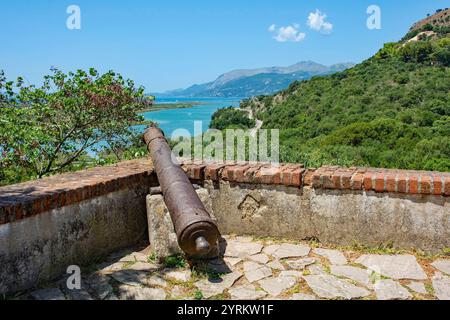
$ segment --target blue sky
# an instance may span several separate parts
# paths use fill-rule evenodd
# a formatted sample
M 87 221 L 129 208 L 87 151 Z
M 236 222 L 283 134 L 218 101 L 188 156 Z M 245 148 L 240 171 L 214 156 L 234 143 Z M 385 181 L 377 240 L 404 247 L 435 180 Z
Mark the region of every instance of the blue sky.
M 371 56 L 386 42 L 398 40 L 407 32 L 411 24 L 437 9 L 450 6 L 450 0 L 371 0 L 309 0 L 222 0 L 167 0 L 163 1 L 147 0 L 118 1 L 114 0 L 18 0 L 12 1 L 0 0 L 0 28 L 2 32 L 0 44 L 0 66 L 11 79 L 21 75 L 30 83 L 39 83 L 52 65 L 66 71 L 93 66 L 101 71 L 112 69 L 146 87 L 148 92 L 158 92 L 213 80 L 219 75 L 234 69 L 273 66 L 286 66 L 304 60 L 311 60 L 325 64 L 351 61 L 359 62 Z M 381 8 L 382 30 L 369 30 L 366 26 L 368 6 L 374 4 Z M 81 8 L 81 30 L 70 30 L 66 27 L 67 7 L 73 4 Z M 307 23 L 310 13 L 314 13 L 311 25 Z

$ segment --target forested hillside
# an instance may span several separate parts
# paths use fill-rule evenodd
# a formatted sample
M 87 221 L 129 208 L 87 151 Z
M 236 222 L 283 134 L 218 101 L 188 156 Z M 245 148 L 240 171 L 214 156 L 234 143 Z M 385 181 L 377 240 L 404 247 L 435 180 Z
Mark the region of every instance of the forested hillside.
M 448 20 L 446 24 L 427 24 L 414 29 L 399 42 L 386 44 L 375 56 L 352 68 L 330 76 L 316 77 L 308 81 L 295 82 L 286 90 L 272 96 L 262 96 L 244 101 L 241 108 L 252 108 L 258 119 L 264 120 L 264 128 L 281 128 L 281 160 L 285 162 L 300 162 L 310 166 L 329 164 L 349 166 L 363 166 L 450 171 L 450 30 Z
M 249 118 L 248 113 L 244 111 L 236 109 L 232 107 L 224 108 L 217 111 L 213 114 L 209 128 L 221 130 L 226 129 L 252 129 L 255 125 L 255 120 Z

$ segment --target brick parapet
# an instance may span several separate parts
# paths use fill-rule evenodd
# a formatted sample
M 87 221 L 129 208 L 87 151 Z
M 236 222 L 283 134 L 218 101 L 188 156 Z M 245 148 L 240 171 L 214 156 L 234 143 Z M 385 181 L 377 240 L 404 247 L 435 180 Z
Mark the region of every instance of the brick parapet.
M 156 184 L 156 178 L 153 172 L 152 162 L 148 159 L 127 161 L 114 165 L 94 168 L 71 173 L 66 173 L 28 182 L 2 187 L 0 187 L 0 225 L 30 217 L 41 213 L 73 204 L 117 191 L 122 190 L 140 185 L 147 185 Z
M 182 167 L 192 181 L 210 180 L 215 181 L 227 181 L 235 183 L 250 184 L 280 185 L 299 188 L 308 187 L 319 189 L 359 191 L 369 191 L 379 193 L 392 193 L 418 195 L 430 195 L 446 197 L 450 196 L 450 173 L 407 170 L 364 168 L 344 168 L 336 166 L 325 166 L 318 169 L 312 168 L 308 169 L 300 164 L 283 164 L 277 165 L 255 163 L 182 162 Z M 0 188 L 0 224 L 5 224 L 33 216 L 41 213 L 128 188 L 132 188 L 139 185 L 152 186 L 158 184 L 150 159 L 139 159 L 103 167 L 98 167 L 77 172 L 58 175 L 42 179 Z
M 191 180 L 201 180 L 226 181 L 238 183 L 280 185 L 296 187 L 301 188 L 307 186 L 319 189 L 350 190 L 361 191 L 373 191 L 379 193 L 392 193 L 415 194 L 443 196 L 450 196 L 450 173 L 409 170 L 366 168 L 344 168 L 336 166 L 324 166 L 318 169 L 313 168 L 309 169 L 300 164 L 281 164 L 277 166 L 268 164 L 252 163 L 194 163 L 186 162 L 181 165 Z

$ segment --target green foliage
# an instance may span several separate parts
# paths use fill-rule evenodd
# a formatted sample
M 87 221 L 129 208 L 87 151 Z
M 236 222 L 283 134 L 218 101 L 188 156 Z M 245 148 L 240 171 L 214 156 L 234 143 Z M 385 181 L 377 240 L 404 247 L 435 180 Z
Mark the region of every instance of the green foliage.
M 311 167 L 326 165 L 359 166 L 450 171 L 450 71 L 448 63 L 448 56 L 450 39 L 446 36 L 407 43 L 389 43 L 373 57 L 350 69 L 330 76 L 316 77 L 308 81 L 295 82 L 287 89 L 279 93 L 283 98 L 281 102 L 276 100 L 274 96 L 263 96 L 244 101 L 243 106 L 252 109 L 258 119 L 264 121 L 264 128 L 273 128 L 280 129 L 280 157 L 282 162 L 299 162 Z
M 153 252 L 148 256 L 147 261 L 149 263 L 156 263 L 158 262 L 158 258 L 155 252 Z
M 419 34 L 426 31 L 431 31 L 435 32 L 438 36 L 439 37 L 447 37 L 450 32 L 450 25 L 449 27 L 448 23 L 450 20 L 448 18 L 444 21 L 448 24 L 444 25 L 433 25 L 429 23 L 424 25 L 422 27 L 409 32 L 402 38 L 401 42 L 405 42 L 415 37 Z
M 400 45 L 397 43 L 388 43 L 375 55 L 375 59 L 401 58 L 405 62 L 419 63 L 436 64 L 444 66 L 449 66 L 450 62 L 450 46 L 448 37 L 437 41 L 413 41 Z
M 431 54 L 431 59 L 441 65 L 448 67 L 450 66 L 450 39 L 448 38 L 444 38 L 434 42 L 434 46 L 432 56 Z
M 173 268 L 184 268 L 186 265 L 186 261 L 183 256 L 179 255 L 173 255 L 175 256 L 170 256 L 165 258 L 164 263 L 166 267 Z
M 407 62 L 411 62 L 422 63 L 430 59 L 430 55 L 433 51 L 432 45 L 428 42 L 419 41 L 415 42 L 411 42 L 407 44 L 400 50 L 400 54 L 403 61 Z
M 255 120 L 249 118 L 249 113 L 241 110 L 238 110 L 232 107 L 227 107 L 229 108 L 224 108 L 217 111 L 213 114 L 210 126 L 210 128 L 215 129 L 222 130 L 227 128 L 240 129 L 247 129 L 255 127 Z
M 196 290 L 194 294 L 194 299 L 197 300 L 202 300 L 204 296 L 203 297 L 203 293 L 199 290 Z
M 435 64 L 443 66 L 449 66 L 450 62 L 450 40 L 448 36 L 450 30 L 450 26 L 443 26 L 427 24 L 419 29 L 412 31 L 405 36 L 400 43 L 387 43 L 375 56 L 375 58 L 380 59 L 399 57 L 405 62 Z M 419 35 L 418 41 L 412 41 L 412 39 Z M 432 32 L 428 36 L 422 32 Z
M 399 45 L 396 43 L 386 43 L 382 49 L 375 55 L 376 58 L 381 59 L 386 59 L 386 58 L 398 56 L 398 49 Z
M 77 169 L 96 164 L 97 160 L 90 158 L 88 152 L 100 148 L 127 146 L 135 134 L 129 129 L 132 124 L 143 119 L 137 113 L 148 100 L 143 97 L 143 88 L 136 88 L 131 80 L 124 80 L 122 76 L 111 71 L 101 75 L 92 67 L 88 72 L 80 70 L 66 74 L 56 69 L 52 69 L 52 73 L 44 78 L 42 87 L 25 86 L 21 78 L 15 82 L 7 82 L 3 72 L 0 73 L 0 150 L 2 154 L 0 160 L 0 184 L 15 182 L 31 178 L 38 178 L 51 174 Z M 100 142 L 105 146 L 99 148 Z
M 112 141 L 103 141 L 104 147 L 101 151 L 97 153 L 98 159 L 98 164 L 103 165 L 115 163 L 120 161 L 146 157 L 148 154 L 147 147 L 142 139 L 142 134 L 130 129 L 130 133 L 126 135 L 119 137 Z M 150 125 L 152 122 L 147 123 Z

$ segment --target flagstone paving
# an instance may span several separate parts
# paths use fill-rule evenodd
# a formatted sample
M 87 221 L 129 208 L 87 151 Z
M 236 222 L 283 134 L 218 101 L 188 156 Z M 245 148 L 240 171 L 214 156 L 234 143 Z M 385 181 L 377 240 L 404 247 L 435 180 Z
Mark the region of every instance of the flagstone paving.
M 421 299 L 432 300 L 438 299 L 445 300 L 450 299 L 450 256 L 443 254 L 431 257 L 414 255 L 409 253 L 387 254 L 380 250 L 376 254 L 359 249 L 345 248 L 332 248 L 312 242 L 279 241 L 271 239 L 254 239 L 250 237 L 225 236 L 221 244 L 222 252 L 221 258 L 205 262 L 186 261 L 181 257 L 172 257 L 162 262 L 156 262 L 148 247 L 142 250 L 128 249 L 112 254 L 103 262 L 82 270 L 81 289 L 71 291 L 66 284 L 67 275 L 49 284 L 18 296 L 17 299 L 56 300 L 162 300 L 166 299 L 187 300 L 198 299 L 269 300 L 372 299 L 391 300 Z
M 398 283 L 391 279 L 385 279 L 383 280 L 378 280 L 374 286 L 377 298 L 380 300 L 406 300 L 412 298 L 412 296 L 407 289 Z

